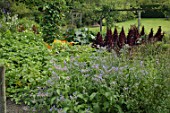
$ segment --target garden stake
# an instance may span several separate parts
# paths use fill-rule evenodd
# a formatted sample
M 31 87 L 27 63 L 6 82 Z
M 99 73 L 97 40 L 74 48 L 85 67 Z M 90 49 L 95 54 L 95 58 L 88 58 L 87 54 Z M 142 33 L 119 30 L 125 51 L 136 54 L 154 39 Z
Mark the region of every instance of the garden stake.
M 5 88 L 5 70 L 4 66 L 0 66 L 0 113 L 6 113 L 6 101 Z

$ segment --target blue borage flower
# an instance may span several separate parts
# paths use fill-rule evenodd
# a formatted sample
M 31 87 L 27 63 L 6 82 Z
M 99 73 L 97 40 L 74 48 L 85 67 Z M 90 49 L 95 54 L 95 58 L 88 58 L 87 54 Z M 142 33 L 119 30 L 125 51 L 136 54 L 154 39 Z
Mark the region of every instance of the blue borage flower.
M 44 92 L 38 92 L 37 95 L 39 97 L 48 97 L 49 94 Z
M 62 67 L 60 65 L 56 65 L 56 63 L 54 66 L 56 70 L 65 71 L 69 70 L 68 69 L 66 66 Z

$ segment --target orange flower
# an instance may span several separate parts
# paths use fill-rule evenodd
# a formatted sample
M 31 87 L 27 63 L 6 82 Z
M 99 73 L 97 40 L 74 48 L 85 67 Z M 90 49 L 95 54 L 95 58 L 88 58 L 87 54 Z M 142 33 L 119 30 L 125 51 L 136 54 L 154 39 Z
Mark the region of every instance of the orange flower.
M 66 40 L 62 40 L 54 39 L 53 43 L 57 43 L 64 44 L 73 45 L 75 43 L 73 42 L 69 42 Z
M 74 45 L 74 42 L 71 42 L 68 44 L 73 45 Z
M 61 40 L 62 43 L 67 43 L 67 41 L 65 40 Z
M 53 48 L 49 45 L 47 45 L 48 50 L 49 49 L 51 49 Z
M 52 47 L 47 43 L 45 43 L 45 45 L 48 49 L 52 49 Z

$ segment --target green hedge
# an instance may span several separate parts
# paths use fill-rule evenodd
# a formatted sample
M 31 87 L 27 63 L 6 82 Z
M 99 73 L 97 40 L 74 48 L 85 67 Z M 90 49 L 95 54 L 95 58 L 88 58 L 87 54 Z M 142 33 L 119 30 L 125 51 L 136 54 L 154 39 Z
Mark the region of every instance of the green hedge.
M 165 18 L 165 16 L 163 12 L 163 10 L 149 10 L 142 12 L 141 17 L 144 18 Z M 140 7 L 144 8 L 149 9 L 155 8 L 159 8 L 161 6 L 159 5 L 144 5 Z

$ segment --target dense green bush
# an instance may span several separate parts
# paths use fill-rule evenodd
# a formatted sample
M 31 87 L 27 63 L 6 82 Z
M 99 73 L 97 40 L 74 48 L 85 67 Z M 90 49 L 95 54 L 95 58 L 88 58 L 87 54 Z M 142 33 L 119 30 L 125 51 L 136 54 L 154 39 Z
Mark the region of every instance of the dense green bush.
M 17 31 L 17 27 L 19 22 L 18 21 L 18 15 L 11 16 L 9 15 L 4 16 L 4 14 L 2 19 L 0 19 L 0 32 L 3 33 L 4 33 L 8 30 L 10 30 L 12 32 L 16 32 Z
M 6 14 L 4 15 L 10 14 L 12 16 L 17 14 L 20 17 L 18 18 L 29 17 L 34 17 L 32 16 L 36 13 L 39 13 L 38 8 L 38 7 L 43 3 L 37 0 L 36 1 L 28 0 L 19 0 L 15 1 L 11 0 L 1 0 L 0 3 L 0 14 Z
M 115 21 L 117 22 L 121 22 L 126 21 L 132 19 L 133 19 L 137 16 L 133 13 L 135 12 L 121 12 L 116 16 Z
M 50 66 L 50 60 L 51 58 L 47 49 L 44 45 L 43 41 L 40 35 L 36 35 L 32 32 L 11 33 L 8 29 L 6 32 L 2 34 L 0 32 L 0 63 L 3 63 L 6 67 L 6 72 L 7 92 L 7 97 L 11 97 L 11 99 L 13 99 L 17 102 L 19 102 L 22 96 L 27 94 L 29 95 L 31 90 L 35 88 L 39 85 L 43 83 L 43 81 L 51 75 L 48 69 Z M 22 93 L 25 92 L 24 94 Z
M 143 12 L 142 11 L 141 17 L 144 18 L 165 18 L 165 14 L 162 12 L 166 11 L 164 10 L 164 6 L 162 9 L 158 10 L 150 10 Z M 141 5 L 141 8 L 152 9 L 157 8 L 162 6 L 158 4 L 151 4 L 149 5 Z
M 37 32 L 40 32 L 41 31 L 41 28 L 40 27 L 39 24 L 36 23 L 36 22 L 27 18 L 18 19 L 18 15 L 17 14 L 13 16 L 7 15 L 7 16 L 3 16 L 3 18 L 2 19 L 0 19 L 0 31 L 2 34 L 5 33 L 6 31 L 10 30 L 10 32 L 14 33 L 13 32 L 17 32 L 21 30 L 23 32 L 23 31 L 32 31 L 33 32 L 33 29 L 32 28 L 34 24 L 36 27 Z M 21 25 L 23 30 L 23 31 L 21 30 Z
M 32 13 L 33 9 L 32 10 L 28 8 L 26 4 L 22 3 L 17 2 L 19 3 L 15 2 L 14 3 L 11 2 L 10 6 L 11 4 L 10 10 L 13 15 L 18 14 L 20 18 L 21 17 L 24 17 L 22 16 L 27 15 L 28 18 L 28 15 L 31 16 L 31 11 Z
M 170 6 L 168 5 L 167 5 L 163 7 L 163 12 L 166 18 L 169 19 L 170 17 Z
M 31 20 L 28 18 L 21 18 L 23 19 L 18 19 L 18 25 L 23 25 L 26 30 L 32 31 L 33 24 L 34 25 L 37 27 L 37 30 L 41 31 L 40 25 L 35 22 L 36 21 Z
M 65 9 L 65 1 L 63 0 L 57 0 L 59 1 L 55 1 L 45 2 L 44 5 L 43 9 L 44 13 L 43 12 L 41 27 L 42 25 L 43 38 L 45 42 L 52 43 L 55 38 L 60 39 L 60 34 L 61 36 L 60 29 L 63 22 L 64 13 L 63 13 Z

